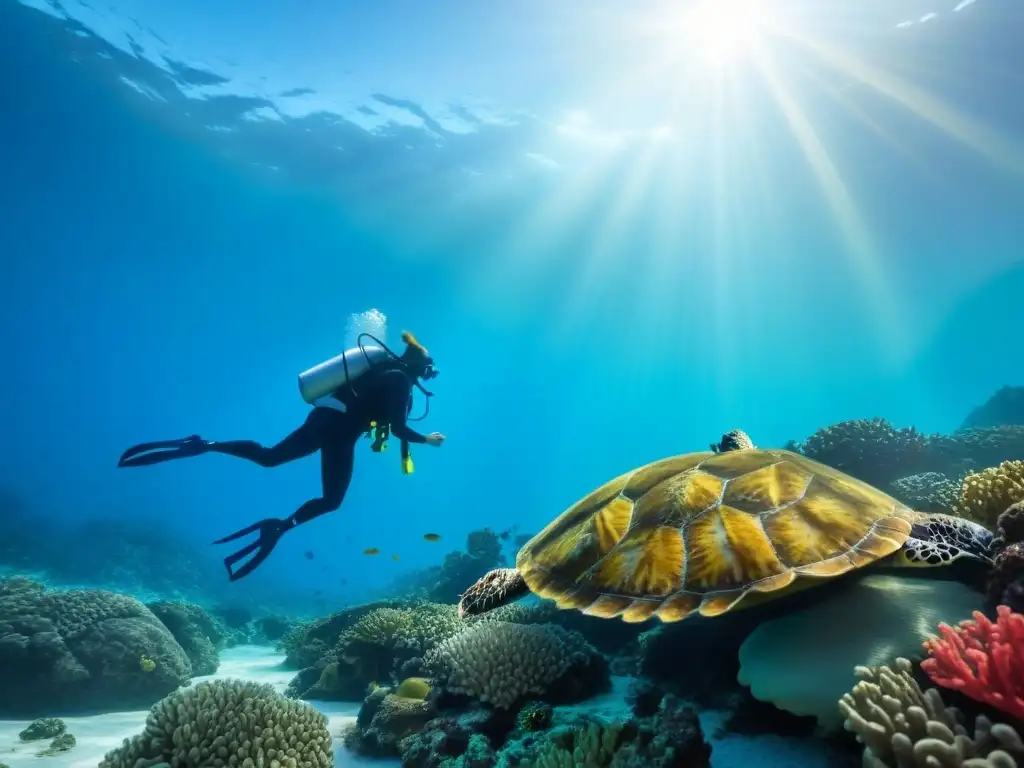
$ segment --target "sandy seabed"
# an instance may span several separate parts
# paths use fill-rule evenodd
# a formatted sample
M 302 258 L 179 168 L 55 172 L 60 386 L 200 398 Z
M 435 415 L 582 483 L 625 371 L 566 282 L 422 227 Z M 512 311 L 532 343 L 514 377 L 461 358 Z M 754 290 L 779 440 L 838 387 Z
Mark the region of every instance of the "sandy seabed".
M 20 742 L 18 735 L 31 721 L 15 720 L 0 720 L 0 762 L 16 768 L 95 768 L 108 751 L 120 745 L 122 741 L 142 732 L 149 711 L 120 712 L 82 717 L 63 717 L 68 729 L 76 738 L 76 747 L 68 752 L 39 758 L 38 753 L 49 745 L 49 739 L 30 742 Z M 257 646 L 240 646 L 222 651 L 218 672 L 213 675 L 195 678 L 192 683 L 221 678 L 237 678 L 270 684 L 282 693 L 296 672 L 282 668 L 283 655 L 269 647 Z M 365 759 L 354 756 L 341 747 L 340 734 L 344 726 L 356 719 L 359 703 L 335 702 L 309 702 L 329 717 L 329 728 L 335 742 L 335 767 L 340 768 L 351 766 L 395 766 L 399 761 Z

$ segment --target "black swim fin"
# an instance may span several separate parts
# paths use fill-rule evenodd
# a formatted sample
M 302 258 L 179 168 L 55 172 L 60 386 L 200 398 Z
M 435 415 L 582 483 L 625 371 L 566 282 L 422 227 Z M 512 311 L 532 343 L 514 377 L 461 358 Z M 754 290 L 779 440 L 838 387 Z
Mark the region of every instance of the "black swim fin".
M 277 519 L 265 519 L 213 542 L 215 544 L 227 543 L 255 532 L 259 533 L 257 540 L 224 559 L 224 563 L 227 570 L 230 581 L 235 581 L 248 575 L 253 571 L 270 555 L 283 533 L 295 526 L 295 522 L 290 518 L 285 520 Z M 232 571 L 233 565 L 254 551 L 257 552 L 251 559 L 236 570 Z
M 175 440 L 159 441 L 139 444 L 128 449 L 122 454 L 118 462 L 118 467 L 131 467 L 152 465 L 175 459 L 193 457 L 206 452 L 210 443 L 196 435 L 192 435 L 188 437 Z

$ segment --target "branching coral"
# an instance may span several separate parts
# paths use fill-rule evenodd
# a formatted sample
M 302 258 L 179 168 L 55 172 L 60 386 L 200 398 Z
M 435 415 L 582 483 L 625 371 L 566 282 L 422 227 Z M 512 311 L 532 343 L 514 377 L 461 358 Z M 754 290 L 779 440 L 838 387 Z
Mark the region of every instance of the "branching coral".
M 506 710 L 527 694 L 544 695 L 558 681 L 571 670 L 599 663 L 604 660 L 580 635 L 553 625 L 523 625 L 491 621 L 478 623 L 442 643 L 429 653 L 424 661 L 434 676 L 443 681 L 450 692 L 469 696 Z
M 173 768 L 237 766 L 241 768 L 327 768 L 333 765 L 331 739 L 325 716 L 303 703 L 290 700 L 274 692 L 270 685 L 234 680 L 216 680 L 177 691 L 155 705 L 147 718 L 145 731 L 107 754 L 98 768 L 144 768 L 164 764 Z
M 938 689 L 921 690 L 912 675 L 912 664 L 908 659 L 898 658 L 892 667 L 858 667 L 855 671 L 860 680 L 839 702 L 846 730 L 854 732 L 865 747 L 862 765 L 869 768 L 1017 768 L 1015 757 L 1024 756 L 1024 746 L 1015 730 L 1007 725 L 993 725 L 984 717 L 978 716 L 973 737 L 966 730 L 959 710 L 945 706 Z
M 999 606 L 997 620 L 993 622 L 979 612 L 974 612 L 974 620 L 962 621 L 957 629 L 941 623 L 939 629 L 943 637 L 925 641 L 925 648 L 931 657 L 922 662 L 922 668 L 934 682 L 944 687 L 959 691 L 976 700 L 987 703 L 1019 719 L 1024 718 L 1024 616 L 1014 613 L 1006 606 Z
M 990 528 L 994 528 L 1001 513 L 1016 502 L 1024 501 L 1024 461 L 1004 461 L 997 467 L 992 467 L 967 476 L 962 483 L 958 500 L 954 507 L 954 513 L 985 525 Z

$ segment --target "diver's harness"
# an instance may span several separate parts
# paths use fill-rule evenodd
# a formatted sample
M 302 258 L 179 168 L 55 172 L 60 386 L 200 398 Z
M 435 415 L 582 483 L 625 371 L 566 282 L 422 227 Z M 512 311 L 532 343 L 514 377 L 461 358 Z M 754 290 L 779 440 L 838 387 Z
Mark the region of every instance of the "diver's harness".
M 435 394 L 425 389 L 416 377 L 409 376 L 405 362 L 379 339 L 371 334 L 364 332 L 357 337 L 357 346 L 365 359 L 371 374 L 377 374 L 390 371 L 400 371 L 408 377 L 411 383 L 426 396 L 424 413 L 416 418 L 407 418 L 407 422 L 417 422 L 426 418 L 429 413 L 430 398 Z M 364 437 L 372 439 L 371 451 L 379 453 L 387 450 L 391 429 L 391 424 L 371 421 Z M 364 348 L 363 337 L 371 339 L 393 360 L 392 364 L 376 367 Z M 405 438 L 401 440 L 401 466 L 403 474 L 413 474 L 414 468 L 409 443 Z M 356 400 L 359 396 L 349 375 L 347 358 L 342 357 L 347 390 L 346 394 Z M 426 369 L 430 373 L 423 378 L 433 378 L 438 374 L 432 363 Z M 407 416 L 412 411 L 413 397 L 411 392 L 407 407 Z

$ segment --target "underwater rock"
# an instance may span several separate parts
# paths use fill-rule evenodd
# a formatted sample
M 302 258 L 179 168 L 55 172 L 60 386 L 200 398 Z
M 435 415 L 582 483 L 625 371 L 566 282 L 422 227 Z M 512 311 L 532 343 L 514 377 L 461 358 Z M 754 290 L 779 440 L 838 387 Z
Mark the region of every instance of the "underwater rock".
M 21 741 L 29 741 L 41 739 L 54 738 L 66 732 L 66 724 L 59 718 L 41 718 L 34 721 L 27 727 L 18 734 Z
M 965 419 L 958 429 L 962 430 L 1007 425 L 1024 425 L 1024 387 L 1014 386 L 1004 386 L 995 393 L 983 404 L 973 409 Z
M 231 634 L 228 628 L 198 605 L 188 603 L 159 601 L 147 604 L 147 608 L 166 626 L 183 649 L 191 662 L 194 676 L 213 675 L 219 666 L 218 651 L 228 646 Z
M 69 751 L 76 746 L 76 739 L 72 733 L 64 733 L 53 738 L 48 747 L 39 753 L 39 756 L 51 756 L 61 752 Z
M 294 622 L 280 616 L 266 616 L 254 620 L 251 624 L 252 630 L 250 642 L 261 645 L 272 645 L 278 643 L 294 627 Z
M 0 697 L 0 716 L 26 718 L 58 709 L 71 712 L 108 711 L 146 707 L 188 681 L 192 670 L 186 654 L 166 627 L 139 600 L 103 590 L 46 591 L 41 585 L 22 579 L 0 581 L 0 689 L 19 692 L 19 696 Z
M 754 697 L 798 716 L 814 716 L 823 731 L 836 730 L 842 724 L 835 702 L 854 684 L 854 669 L 901 656 L 922 655 L 924 641 L 934 632 L 933 628 L 940 620 L 955 624 L 982 606 L 984 596 L 960 582 L 926 577 L 912 577 L 900 574 L 875 573 L 836 585 L 813 604 L 761 623 L 741 646 L 739 681 L 749 687 Z
M 738 655 L 740 647 L 759 622 L 759 613 L 742 611 L 728 614 L 707 622 L 687 621 L 657 625 L 640 636 L 640 654 L 639 673 L 658 685 L 708 708 L 725 708 L 741 688 L 737 678 L 739 667 Z M 686 648 L 686 653 L 680 653 L 680 648 Z

